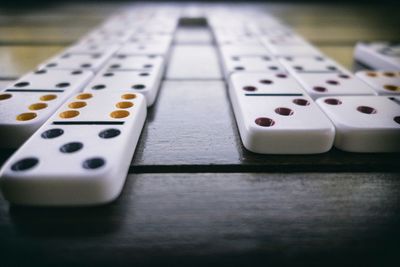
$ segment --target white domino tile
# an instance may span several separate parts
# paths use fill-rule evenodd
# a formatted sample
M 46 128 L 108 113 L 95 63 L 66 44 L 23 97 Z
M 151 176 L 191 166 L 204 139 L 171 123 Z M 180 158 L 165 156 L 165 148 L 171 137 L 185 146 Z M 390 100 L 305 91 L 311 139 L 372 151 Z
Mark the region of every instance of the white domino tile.
M 265 36 L 261 38 L 261 42 L 267 46 L 271 45 L 298 46 L 308 45 L 307 41 L 303 39 L 303 38 L 292 32 L 285 32 L 281 34 L 277 34 L 270 36 Z
M 338 96 L 336 97 L 326 97 L 318 99 L 317 103 L 328 116 L 334 124 L 336 129 L 335 146 L 342 150 L 352 152 L 400 152 L 400 105 L 388 97 L 382 96 Z
M 293 73 L 294 77 L 299 81 L 310 96 L 314 99 L 325 96 L 350 95 L 376 95 L 375 91 L 362 81 L 355 76 L 349 73 L 344 74 L 336 73 Z
M 90 94 L 85 93 L 71 97 L 2 167 L 0 174 L 1 189 L 5 198 L 13 204 L 48 206 L 72 206 L 104 204 L 117 198 L 123 187 L 133 154 L 146 117 L 146 106 L 144 97 L 139 94 L 107 91 Z
M 173 40 L 174 36 L 170 34 L 142 34 L 138 35 L 134 35 L 129 38 L 128 43 L 135 44 L 139 44 L 143 45 L 150 44 L 159 44 L 163 45 L 170 46 Z
M 400 95 L 400 72 L 390 71 L 361 71 L 356 73 L 357 78 L 358 77 L 370 86 L 380 95 Z
M 285 57 L 280 57 L 279 62 L 291 73 L 304 73 L 302 72 L 309 73 L 348 73 L 348 71 L 342 66 L 331 59 L 321 56 L 289 56 Z
M 170 48 L 170 45 L 166 43 L 154 44 L 145 44 L 131 43 L 127 43 L 121 47 L 117 52 L 117 55 L 160 55 L 167 56 L 169 52 Z
M 91 82 L 86 86 L 84 91 L 90 92 L 107 91 L 130 91 L 136 93 L 144 94 L 148 106 L 151 106 L 155 100 L 159 89 L 163 71 L 162 66 L 159 66 L 150 70 L 129 70 L 110 69 L 99 72 Z
M 54 57 L 46 62 L 39 66 L 40 69 L 54 69 L 75 70 L 75 69 L 90 70 L 96 72 L 101 68 L 114 53 L 114 50 L 108 50 L 103 53 L 63 53 Z
M 150 71 L 163 72 L 165 63 L 164 57 L 160 56 L 151 56 L 153 55 L 145 56 L 131 56 L 122 55 L 116 56 L 110 59 L 104 66 L 103 70 L 135 70 Z
M 226 76 L 234 72 L 274 72 L 285 73 L 286 71 L 284 67 L 276 60 L 273 57 L 266 55 L 262 56 L 225 56 L 223 59 L 223 63 Z
M 19 146 L 25 141 L 45 122 L 66 99 L 73 94 L 82 90 L 83 88 L 93 76 L 92 72 L 78 71 L 42 70 L 41 71 L 33 72 L 27 74 L 13 84 L 0 91 L 0 147 L 15 148 Z
M 77 43 L 68 48 L 64 51 L 64 55 L 66 53 L 87 54 L 101 54 L 105 53 L 105 54 L 109 53 L 113 53 L 119 49 L 120 45 L 97 44 L 83 43 Z
M 246 45 L 244 46 L 251 45 L 261 45 L 261 43 L 258 37 L 253 35 L 247 34 L 215 34 L 215 39 L 218 45 Z
M 227 45 L 219 47 L 221 55 L 224 57 L 241 56 L 261 56 L 270 55 L 268 49 L 261 45 Z
M 82 37 L 79 41 L 79 43 L 84 44 L 95 44 L 102 45 L 100 44 L 116 45 L 124 43 L 128 41 L 132 34 L 132 31 L 124 29 L 116 29 L 112 30 L 100 29 L 95 29 L 95 30 L 88 34 Z
M 309 44 L 297 45 L 285 45 L 269 43 L 268 44 L 264 43 L 266 47 L 270 52 L 272 54 L 276 56 L 321 56 L 322 54 L 318 49 Z
M 274 96 L 278 95 L 285 96 L 301 96 L 305 94 L 305 92 L 299 83 L 293 78 L 289 74 L 283 73 L 270 73 L 266 72 L 260 73 L 246 73 L 233 73 L 230 78 L 231 87 L 235 89 L 236 94 L 246 95 L 251 96 Z
M 254 74 L 252 78 L 244 76 L 253 74 L 246 74 L 236 73 L 231 76 L 231 82 L 229 88 L 230 97 L 233 107 L 242 142 L 245 148 L 253 152 L 267 154 L 309 154 L 322 153 L 328 151 L 332 146 L 334 138 L 334 128 L 331 122 L 312 100 L 304 92 L 301 88 L 293 79 L 289 77 L 281 79 L 273 76 L 273 74 L 259 74 L 257 78 Z

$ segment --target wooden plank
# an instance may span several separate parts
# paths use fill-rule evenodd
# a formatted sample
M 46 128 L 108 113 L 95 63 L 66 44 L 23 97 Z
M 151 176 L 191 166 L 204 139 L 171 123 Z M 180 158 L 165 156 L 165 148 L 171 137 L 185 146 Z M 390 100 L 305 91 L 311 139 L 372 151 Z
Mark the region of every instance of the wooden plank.
M 2 266 L 172 266 L 274 266 L 293 263 L 303 266 L 388 266 L 392 261 L 397 262 L 400 248 L 397 244 L 400 237 L 398 223 L 400 219 L 399 197 L 400 193 L 399 174 L 379 173 L 338 174 L 334 173 L 252 174 L 201 174 L 168 174 L 146 174 L 129 176 L 123 194 L 116 202 L 104 207 L 65 209 L 8 207 L 4 200 L 0 199 L 0 246 Z
M 45 60 L 62 51 L 66 47 L 62 46 L 0 46 L 0 78 L 10 77 L 13 78 L 17 78 L 25 73 L 34 69 L 41 63 Z

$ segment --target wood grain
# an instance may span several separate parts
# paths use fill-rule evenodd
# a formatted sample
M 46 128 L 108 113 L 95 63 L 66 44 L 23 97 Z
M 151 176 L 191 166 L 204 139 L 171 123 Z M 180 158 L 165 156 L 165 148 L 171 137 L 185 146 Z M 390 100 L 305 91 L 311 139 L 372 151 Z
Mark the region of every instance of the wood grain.
M 2 266 L 20 265 L 39 266 L 55 265 L 61 266 L 145 266 L 260 266 L 295 263 L 295 265 L 320 266 L 385 266 L 396 260 L 400 249 L 397 244 L 400 237 L 399 222 L 399 209 L 400 183 L 399 176 L 395 174 L 359 173 L 355 174 L 348 173 L 338 174 L 333 173 L 253 174 L 200 174 L 175 173 L 171 174 L 145 174 L 129 176 L 123 194 L 116 202 L 104 207 L 73 209 L 61 209 L 9 207 L 0 200 L 0 250 Z

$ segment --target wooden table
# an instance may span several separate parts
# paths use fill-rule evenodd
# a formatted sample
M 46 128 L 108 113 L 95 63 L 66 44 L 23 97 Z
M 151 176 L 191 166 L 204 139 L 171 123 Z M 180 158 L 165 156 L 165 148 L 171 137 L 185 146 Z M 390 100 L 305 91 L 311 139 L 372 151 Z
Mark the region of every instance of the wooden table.
M 135 154 L 123 193 L 119 199 L 107 206 L 87 208 L 32 208 L 11 206 L 0 196 L 0 266 L 70 266 L 77 264 L 84 266 L 226 266 L 311 265 L 391 266 L 398 265 L 400 230 L 400 181 L 399 154 L 359 154 L 342 152 L 335 149 L 326 154 L 306 156 L 285 156 L 259 155 L 246 151 L 241 144 L 234 118 L 223 80 L 187 81 L 165 80 L 156 104 L 149 110 L 148 119 Z M 45 7 L 33 10 L 0 9 L 0 86 L 12 81 L 50 56 L 60 51 L 121 6 L 115 4 L 98 5 L 73 5 Z M 352 50 L 357 40 L 395 39 L 400 37 L 398 9 L 388 6 L 334 6 L 271 4 L 264 8 L 286 21 L 323 51 L 347 67 L 352 68 Z M 1 150 L 0 165 L 12 154 L 13 150 Z

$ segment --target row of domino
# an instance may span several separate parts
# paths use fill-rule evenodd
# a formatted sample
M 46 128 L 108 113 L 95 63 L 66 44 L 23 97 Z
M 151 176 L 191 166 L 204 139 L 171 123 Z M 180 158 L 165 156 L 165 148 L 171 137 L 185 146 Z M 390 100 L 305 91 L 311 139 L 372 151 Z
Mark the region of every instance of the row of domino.
M 392 71 L 361 71 L 354 75 L 333 60 L 325 56 L 317 49 L 292 30 L 272 17 L 256 15 L 218 14 L 210 19 L 212 28 L 220 53 L 226 79 L 229 83 L 229 92 L 242 142 L 248 150 L 259 153 L 274 154 L 309 154 L 326 152 L 334 145 L 340 149 L 352 152 L 400 152 L 400 72 Z M 255 17 L 261 18 L 256 21 Z
M 176 20 L 169 16 L 170 12 L 159 10 L 155 14 L 147 10 L 135 10 L 116 15 L 65 51 L 41 65 L 37 70 L 26 75 L 0 93 L 0 134 L 1 146 L 16 147 L 28 139 L 3 166 L 0 172 L 1 188 L 6 199 L 15 204 L 32 205 L 92 205 L 106 203 L 116 198 L 121 192 L 135 148 L 146 118 L 146 106 L 152 105 L 156 97 L 176 25 Z M 143 25 L 148 25 L 144 32 Z
M 0 147 L 17 148 L 47 120 L 64 101 L 74 94 L 83 90 L 89 92 L 115 90 L 126 90 L 143 94 L 146 98 L 148 107 L 154 103 L 165 68 L 165 62 L 167 58 L 177 23 L 177 17 L 165 15 L 166 11 L 160 10 L 152 13 L 146 10 L 137 10 L 113 16 L 98 28 L 88 34 L 69 48 L 39 66 L 37 70 L 27 74 L 0 92 L 0 111 L 2 115 L 0 119 Z M 143 29 L 143 25 L 149 25 L 145 32 Z
M 375 69 L 382 69 L 390 71 L 400 71 L 400 43 L 382 42 L 358 42 L 354 50 L 354 58 L 359 62 Z

